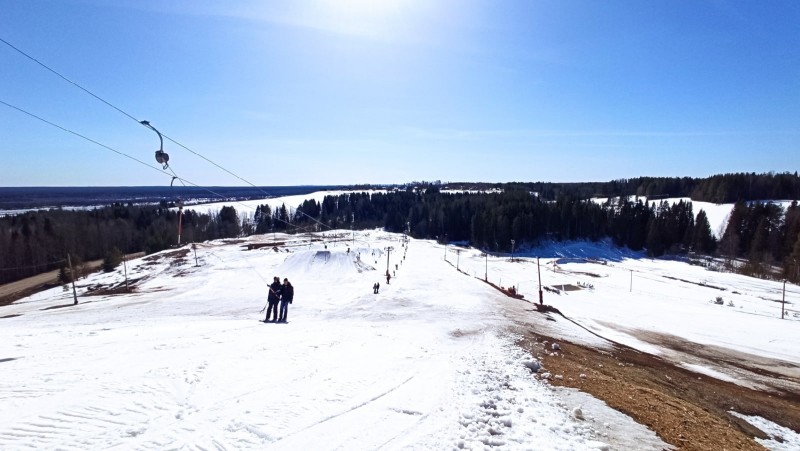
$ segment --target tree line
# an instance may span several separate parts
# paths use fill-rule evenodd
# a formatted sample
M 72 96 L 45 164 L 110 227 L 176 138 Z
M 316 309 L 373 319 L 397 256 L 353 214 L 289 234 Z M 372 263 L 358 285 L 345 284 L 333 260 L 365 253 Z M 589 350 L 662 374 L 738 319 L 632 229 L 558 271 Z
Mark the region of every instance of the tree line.
M 67 254 L 71 255 L 74 263 L 105 258 L 115 252 L 129 253 L 143 251 L 150 253 L 166 249 L 177 243 L 178 214 L 173 205 L 164 202 L 156 206 L 147 206 L 117 203 L 106 207 L 77 211 L 58 209 L 32 211 L 11 216 L 0 217 L 0 284 L 9 282 L 62 267 Z M 217 215 L 201 214 L 191 210 L 184 211 L 182 215 L 182 242 L 195 242 L 219 238 L 240 236 L 241 226 L 237 212 L 233 207 L 224 207 Z
M 521 189 L 492 193 L 442 193 L 435 185 L 423 190 L 411 190 L 372 194 L 364 192 L 327 196 L 320 202 L 306 200 L 292 215 L 282 206 L 278 213 L 283 220 L 297 226 L 319 229 L 319 223 L 335 229 L 349 228 L 358 229 L 381 227 L 389 231 L 408 233 L 415 238 L 434 239 L 445 242 L 462 242 L 490 252 L 509 252 L 513 239 L 517 246 L 538 244 L 543 240 L 598 240 L 609 237 L 616 245 L 644 251 L 652 257 L 693 253 L 710 256 L 717 255 L 725 258 L 730 269 L 761 277 L 783 277 L 800 283 L 800 208 L 795 201 L 785 211 L 780 205 L 767 202 L 736 202 L 719 242 L 712 231 L 707 214 L 702 209 L 695 213 L 691 202 L 643 201 L 620 197 L 601 203 L 567 195 L 559 196 L 555 201 L 546 201 L 526 190 Z M 255 230 L 286 229 L 286 224 L 270 221 L 269 206 L 263 206 L 261 221 Z
M 773 173 L 734 173 L 720 174 L 702 178 L 680 177 L 641 177 L 600 182 L 560 183 L 546 182 L 496 184 L 484 183 L 448 183 L 448 187 L 461 189 L 472 188 L 477 190 L 500 189 L 521 189 L 537 193 L 541 199 L 555 200 L 562 196 L 571 196 L 586 199 L 594 197 L 643 196 L 650 198 L 687 197 L 693 200 L 715 203 L 732 203 L 739 200 L 750 201 L 793 199 L 800 199 L 800 179 L 797 172 Z
M 366 229 L 380 227 L 392 232 L 405 232 L 416 238 L 435 239 L 444 242 L 462 242 L 490 252 L 509 252 L 514 239 L 517 246 L 534 245 L 544 240 L 597 240 L 609 238 L 617 245 L 645 251 L 652 256 L 693 253 L 723 256 L 731 268 L 764 277 L 784 277 L 800 282 L 800 211 L 795 203 L 785 210 L 776 204 L 740 201 L 736 203 L 718 243 L 704 210 L 694 212 L 691 202 L 644 201 L 623 196 L 611 198 L 603 203 L 587 199 L 579 190 L 560 191 L 554 199 L 547 199 L 531 186 L 523 184 L 507 184 L 503 190 L 494 192 L 442 192 L 436 183 L 421 187 L 377 193 L 355 192 L 306 201 L 296 207 L 260 205 L 243 219 L 233 207 L 225 207 L 216 214 L 207 215 L 188 210 L 183 213 L 183 243 L 274 232 L 319 231 L 330 229 Z M 177 243 L 178 211 L 163 201 L 157 206 L 122 204 L 82 211 L 54 210 L 33 211 L 0 218 L 0 284 L 61 267 L 67 252 L 78 261 L 105 258 L 113 252 L 157 252 Z M 748 193 L 785 193 L 797 177 L 788 174 L 756 176 L 750 180 L 734 174 L 708 178 L 711 185 L 692 183 L 687 179 L 638 179 L 619 184 L 615 189 L 621 193 L 635 185 L 656 192 L 674 181 L 680 189 L 712 189 L 715 183 L 728 187 L 748 183 Z M 786 183 L 777 187 L 761 186 L 765 180 L 782 180 Z

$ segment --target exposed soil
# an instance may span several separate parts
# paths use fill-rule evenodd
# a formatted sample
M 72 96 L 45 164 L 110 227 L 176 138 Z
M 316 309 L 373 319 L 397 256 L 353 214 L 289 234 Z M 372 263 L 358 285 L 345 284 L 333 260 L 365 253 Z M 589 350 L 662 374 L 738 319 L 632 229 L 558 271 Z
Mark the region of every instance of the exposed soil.
M 184 249 L 178 249 L 173 251 L 157 254 L 152 255 L 148 257 L 143 258 L 143 261 L 148 262 L 156 262 L 162 259 L 173 259 L 177 260 L 186 258 L 186 256 L 190 253 L 190 249 L 186 248 Z
M 764 433 L 746 422 L 729 414 L 729 410 L 749 415 L 757 415 L 794 430 L 800 430 L 800 392 L 783 387 L 773 393 L 754 390 L 687 370 L 659 357 L 637 351 L 627 346 L 615 344 L 608 350 L 602 350 L 557 339 L 560 350 L 552 351 L 553 338 L 530 331 L 521 340 L 520 344 L 545 365 L 538 377 L 545 371 L 551 374 L 550 381 L 553 385 L 577 388 L 590 394 L 652 429 L 666 442 L 682 450 L 759 450 L 764 448 L 751 437 L 767 438 Z
M 6 284 L 0 286 L 0 306 L 6 305 L 44 290 L 59 286 L 58 277 L 59 270 L 54 270 L 24 279 Z M 84 268 L 86 275 L 99 270 L 102 264 L 102 260 L 96 260 L 85 263 Z

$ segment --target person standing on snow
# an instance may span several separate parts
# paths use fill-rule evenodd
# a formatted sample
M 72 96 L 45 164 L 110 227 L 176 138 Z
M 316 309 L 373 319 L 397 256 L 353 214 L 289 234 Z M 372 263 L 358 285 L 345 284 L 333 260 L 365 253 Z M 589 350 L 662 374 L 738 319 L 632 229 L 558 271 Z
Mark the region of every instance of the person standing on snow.
M 281 288 L 281 295 L 280 312 L 278 322 L 287 322 L 287 316 L 288 304 L 291 304 L 293 299 L 294 291 L 293 287 L 286 277 L 284 279 L 283 285 Z
M 270 321 L 270 315 L 271 317 L 274 308 L 274 317 L 273 321 L 277 321 L 279 312 L 278 311 L 278 304 L 280 297 L 282 288 L 279 277 L 274 277 L 273 282 L 269 287 L 268 302 L 269 307 L 268 307 L 266 315 L 264 322 Z

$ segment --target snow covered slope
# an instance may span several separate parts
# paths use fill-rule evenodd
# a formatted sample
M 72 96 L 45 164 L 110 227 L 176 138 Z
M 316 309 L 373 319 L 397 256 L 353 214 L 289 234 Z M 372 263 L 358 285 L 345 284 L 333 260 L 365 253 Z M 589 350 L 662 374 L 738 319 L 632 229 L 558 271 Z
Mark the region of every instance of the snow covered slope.
M 325 244 L 302 237 L 278 237 L 289 245 L 248 250 L 246 244 L 269 242 L 273 236 L 197 245 L 198 267 L 188 246 L 129 262 L 127 269 L 134 291 L 124 294 L 122 269 L 79 281 L 80 305 L 72 306 L 71 293 L 54 288 L 0 309 L 0 449 L 443 449 L 503 446 L 507 449 L 606 449 L 622 436 L 648 450 L 667 446 L 645 428 L 595 401 L 591 407 L 598 417 L 615 419 L 605 424 L 573 418 L 574 407 L 559 392 L 530 375 L 530 358 L 516 347 L 501 306 L 510 300 L 485 284 L 454 270 L 435 243 L 411 240 L 406 251 L 397 235 L 362 231 L 354 242 Z M 296 295 L 286 324 L 262 323 L 267 284 L 275 276 L 292 280 Z M 388 262 L 396 276 L 386 285 L 386 246 L 394 246 Z M 380 280 L 380 294 L 373 294 L 372 285 Z
M 787 286 L 787 318 L 780 320 L 782 284 L 718 272 L 676 261 L 654 259 L 604 243 L 552 243 L 526 252 L 512 263 L 507 256 L 487 256 L 466 247 L 459 254 L 434 242 L 413 240 L 405 248 L 398 235 L 372 231 L 355 233 L 355 240 L 322 242 L 313 236 L 276 236 L 286 246 L 272 247 L 273 235 L 198 244 L 197 263 L 189 246 L 128 262 L 127 271 L 133 291 L 125 294 L 123 268 L 79 281 L 80 305 L 72 306 L 71 294 L 56 287 L 0 309 L 0 449 L 266 449 L 471 449 L 498 446 L 508 449 L 625 449 L 635 442 L 637 449 L 661 449 L 667 446 L 649 430 L 591 398 L 580 400 L 586 421 L 573 417 L 577 395 L 554 389 L 530 374 L 531 358 L 515 345 L 514 327 L 532 327 L 574 341 L 606 347 L 611 340 L 669 358 L 697 373 L 763 389 L 800 378 L 800 308 L 800 288 Z M 267 284 L 275 276 L 293 281 L 296 301 L 289 307 L 289 324 L 262 323 Z M 536 256 L 540 259 L 545 301 L 565 314 L 569 321 L 546 321 L 524 301 L 510 299 L 478 279 L 487 274 L 489 281 L 501 286 L 514 286 L 530 301 L 538 298 Z M 758 375 L 760 368 L 787 377 L 772 382 Z M 379 295 L 371 290 L 375 282 L 382 283 Z M 387 264 L 394 277 L 386 284 Z

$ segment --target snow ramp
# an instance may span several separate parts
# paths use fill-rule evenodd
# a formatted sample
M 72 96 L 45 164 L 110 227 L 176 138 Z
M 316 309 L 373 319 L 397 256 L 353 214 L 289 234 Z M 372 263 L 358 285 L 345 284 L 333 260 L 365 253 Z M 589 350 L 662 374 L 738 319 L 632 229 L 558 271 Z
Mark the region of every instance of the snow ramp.
M 281 265 L 276 270 L 278 274 L 290 274 L 295 275 L 329 273 L 336 274 L 369 271 L 374 270 L 373 266 L 368 265 L 362 261 L 358 261 L 356 257 L 352 252 L 350 253 L 324 250 L 317 251 L 313 250 L 301 251 L 289 255 Z

